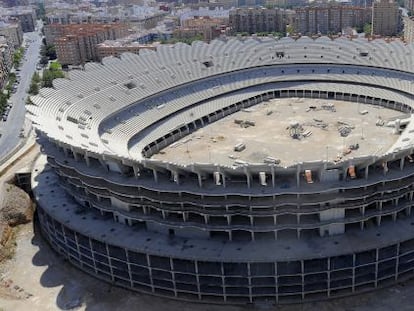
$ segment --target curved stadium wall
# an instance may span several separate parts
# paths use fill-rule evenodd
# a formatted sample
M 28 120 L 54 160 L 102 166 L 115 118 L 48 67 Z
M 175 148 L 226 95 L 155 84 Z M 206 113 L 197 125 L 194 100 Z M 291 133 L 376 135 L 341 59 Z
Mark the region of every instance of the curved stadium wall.
M 254 303 L 262 301 L 289 303 L 348 295 L 378 288 L 412 277 L 414 269 L 414 222 L 412 217 L 414 169 L 413 122 L 409 122 L 390 149 L 381 154 L 351 158 L 333 163 L 325 161 L 302 162 L 289 166 L 261 163 L 228 166 L 218 163 L 178 163 L 155 160 L 150 156 L 183 137 L 228 115 L 273 98 L 318 98 L 376 105 L 400 111 L 411 116 L 414 94 L 414 46 L 396 42 L 320 38 L 315 40 L 305 37 L 297 40 L 269 38 L 217 40 L 209 44 L 199 42 L 160 47 L 157 52 L 145 51 L 140 55 L 124 54 L 119 58 L 105 58 L 101 64 L 87 63 L 83 71 L 70 71 L 68 79 L 56 79 L 52 89 L 42 89 L 27 110 L 39 134 L 38 139 L 47 158 L 38 159 L 32 178 L 42 232 L 53 248 L 82 270 L 111 283 L 131 289 L 172 298 L 221 303 Z M 314 183 L 308 184 L 303 177 L 305 170 L 312 172 Z M 260 176 L 265 176 L 267 183 L 261 182 Z

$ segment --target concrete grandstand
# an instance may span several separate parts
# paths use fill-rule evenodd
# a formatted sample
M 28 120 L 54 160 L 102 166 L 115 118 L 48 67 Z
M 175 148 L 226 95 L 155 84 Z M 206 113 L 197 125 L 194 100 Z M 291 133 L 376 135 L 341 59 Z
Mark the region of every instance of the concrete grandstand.
M 414 123 L 412 119 L 414 92 L 414 46 L 396 42 L 319 38 L 315 40 L 305 37 L 295 40 L 288 38 L 217 39 L 209 44 L 200 42 L 160 46 L 157 51 L 144 50 L 140 55 L 124 54 L 119 58 L 105 58 L 101 64 L 87 63 L 84 70 L 70 71 L 68 79 L 55 79 L 53 88 L 41 90 L 28 108 L 28 113 L 39 133 L 38 139 L 46 156 L 39 159 L 32 176 L 42 232 L 53 248 L 81 269 L 99 278 L 130 289 L 173 298 L 218 303 L 291 303 L 349 295 L 389 285 L 414 276 L 414 221 L 412 212 L 414 188 Z

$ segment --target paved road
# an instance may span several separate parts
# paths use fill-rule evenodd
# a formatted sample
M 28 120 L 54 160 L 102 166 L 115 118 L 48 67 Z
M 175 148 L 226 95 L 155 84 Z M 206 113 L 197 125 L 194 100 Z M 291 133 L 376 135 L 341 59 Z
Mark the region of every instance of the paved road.
M 24 125 L 25 115 L 25 100 L 27 95 L 26 90 L 30 87 L 31 78 L 36 68 L 36 64 L 38 60 L 42 38 L 37 31 L 24 34 L 25 42 L 29 43 L 29 46 L 22 61 L 20 68 L 20 72 L 21 78 L 16 93 L 12 94 L 10 100 L 13 104 L 6 122 L 0 121 L 0 132 L 2 135 L 0 138 L 0 160 L 15 148 L 22 138 L 19 137 L 20 132 Z

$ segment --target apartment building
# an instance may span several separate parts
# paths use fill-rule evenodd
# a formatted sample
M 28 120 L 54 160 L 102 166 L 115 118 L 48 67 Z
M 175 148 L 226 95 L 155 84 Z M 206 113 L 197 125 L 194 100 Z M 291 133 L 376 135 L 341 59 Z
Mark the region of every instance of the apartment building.
M 28 11 L 19 11 L 10 15 L 10 16 L 18 19 L 20 23 L 23 32 L 33 32 L 35 29 L 35 25 L 36 17 L 35 12 L 31 10 L 26 10 Z
M 0 36 L 0 89 L 3 89 L 8 78 L 9 73 L 12 67 L 13 53 L 13 48 L 11 42 L 8 38 L 4 36 Z
M 389 36 L 393 36 L 397 35 L 399 29 L 400 21 L 399 23 L 400 15 L 398 5 L 399 4 L 392 0 L 378 0 L 373 3 L 372 10 L 372 35 Z
M 251 34 L 263 32 L 285 32 L 287 23 L 290 24 L 293 19 L 294 11 L 277 8 L 271 8 L 271 9 L 260 7 L 255 8 L 239 8 L 230 10 L 229 17 L 229 25 L 232 33 L 245 32 Z
M 296 16 L 294 26 L 294 31 L 305 35 L 318 34 L 336 34 L 343 31 L 344 28 L 352 27 L 362 29 L 365 23 L 369 23 L 371 20 L 371 8 L 348 6 L 317 6 L 313 7 L 307 6 L 309 7 L 300 8 L 296 9 Z
M 127 53 L 139 54 L 140 51 L 144 49 L 157 50 L 157 44 L 141 44 L 137 42 L 124 42 L 116 40 L 115 41 L 109 40 L 102 43 L 98 44 L 96 48 L 99 61 L 106 57 L 110 56 L 119 57 L 123 53 L 129 52 Z
M 203 41 L 209 42 L 214 39 L 218 37 L 222 34 L 227 34 L 228 29 L 229 19 L 227 18 L 211 18 L 207 16 L 202 17 L 196 17 L 188 19 L 182 21 L 182 26 L 175 29 L 173 33 L 173 37 L 178 38 L 190 38 L 199 35 L 203 37 Z
M 414 17 L 405 17 L 404 20 L 404 41 L 408 43 L 414 43 Z
M 4 22 L 5 21 L 0 21 L 0 36 L 4 36 L 8 38 L 11 42 L 15 49 L 16 48 L 22 45 L 23 39 L 23 32 L 20 23 L 16 20 L 9 19 L 8 23 Z
M 404 6 L 408 11 L 412 13 L 414 10 L 414 0 L 405 0 L 404 2 Z
M 45 32 L 46 33 L 53 36 L 46 39 L 47 43 L 51 43 L 55 44 L 58 61 L 63 65 L 77 65 L 85 63 L 87 61 L 95 61 L 99 59 L 97 54 L 96 45 L 107 40 L 112 40 L 127 36 L 128 34 L 128 29 L 126 25 L 122 24 L 74 24 L 70 25 L 50 25 L 46 27 Z

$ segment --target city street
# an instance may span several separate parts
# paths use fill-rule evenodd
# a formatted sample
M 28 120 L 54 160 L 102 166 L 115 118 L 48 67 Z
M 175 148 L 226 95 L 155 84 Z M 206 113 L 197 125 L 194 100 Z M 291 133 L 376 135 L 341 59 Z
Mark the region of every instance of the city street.
M 33 32 L 24 34 L 24 42 L 29 44 L 20 66 L 20 71 L 15 73 L 20 73 L 20 80 L 16 92 L 11 96 L 9 100 L 13 105 L 11 109 L 6 122 L 0 120 L 0 159 L 1 159 L 14 149 L 22 138 L 19 137 L 21 130 L 24 126 L 25 114 L 25 101 L 30 84 L 32 75 L 36 69 L 36 65 L 38 61 L 42 37 L 39 34 L 40 30 Z

